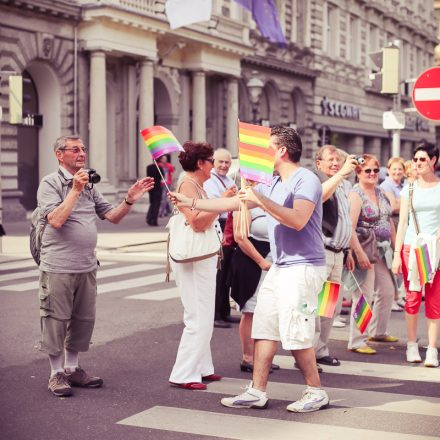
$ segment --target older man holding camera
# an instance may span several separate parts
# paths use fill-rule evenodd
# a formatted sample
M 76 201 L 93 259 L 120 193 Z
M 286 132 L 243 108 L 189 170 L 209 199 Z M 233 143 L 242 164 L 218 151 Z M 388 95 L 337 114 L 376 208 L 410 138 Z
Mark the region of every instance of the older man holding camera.
M 324 242 L 326 262 L 327 280 L 341 284 L 341 279 L 344 261 L 344 253 L 348 252 L 352 231 L 352 227 L 349 213 L 348 194 L 351 186 L 346 179 L 354 170 L 358 162 L 355 156 L 347 156 L 344 163 L 339 150 L 334 145 L 325 145 L 318 149 L 315 155 L 315 162 L 317 174 L 321 181 L 323 193 L 322 195 L 323 207 L 322 233 Z M 329 318 L 318 316 L 316 320 L 314 345 L 317 362 L 324 365 L 339 366 L 341 361 L 329 354 L 328 342 L 334 318 Z M 340 310 L 342 302 L 342 296 L 340 293 L 336 310 Z
M 55 396 L 66 397 L 72 394 L 71 386 L 88 387 L 100 387 L 103 383 L 102 378 L 89 376 L 79 365 L 79 352 L 88 350 L 94 326 L 97 287 L 96 282 L 97 261 L 95 251 L 97 240 L 96 216 L 117 224 L 129 212 L 132 205 L 154 186 L 153 178 L 147 177 L 140 180 L 130 187 L 125 198 L 118 206 L 114 207 L 105 200 L 94 184 L 101 180 L 95 171 L 84 169 L 86 162 L 86 150 L 80 136 L 61 136 L 55 141 L 54 150 L 60 166 L 57 171 L 44 177 L 38 187 L 37 199 L 41 217 L 47 221 L 41 241 L 39 291 L 41 328 L 41 336 L 40 349 L 48 354 L 51 370 L 48 388 Z

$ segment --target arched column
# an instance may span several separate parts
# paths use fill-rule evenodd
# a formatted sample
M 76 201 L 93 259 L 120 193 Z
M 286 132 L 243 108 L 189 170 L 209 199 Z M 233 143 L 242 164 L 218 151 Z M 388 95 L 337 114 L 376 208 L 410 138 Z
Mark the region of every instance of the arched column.
M 153 61 L 145 59 L 141 62 L 140 75 L 139 108 L 139 130 L 142 130 L 153 125 L 154 125 L 154 70 Z M 138 153 L 138 177 L 142 177 L 146 175 L 146 166 L 153 161 L 141 136 L 139 134 Z
M 108 182 L 107 145 L 107 112 L 106 89 L 106 59 L 104 51 L 93 51 L 90 55 L 90 90 L 89 145 L 90 152 L 89 155 L 89 163 L 90 167 L 99 169 L 99 173 L 103 183 Z
M 193 74 L 192 115 L 192 137 L 194 141 L 206 141 L 206 81 L 205 72 L 201 71 L 194 71 Z
M 238 153 L 237 148 L 237 140 L 238 132 L 237 128 L 238 114 L 238 81 L 235 77 L 228 78 L 227 91 L 227 105 L 226 138 L 226 147 L 231 153 L 233 157 L 236 157 Z

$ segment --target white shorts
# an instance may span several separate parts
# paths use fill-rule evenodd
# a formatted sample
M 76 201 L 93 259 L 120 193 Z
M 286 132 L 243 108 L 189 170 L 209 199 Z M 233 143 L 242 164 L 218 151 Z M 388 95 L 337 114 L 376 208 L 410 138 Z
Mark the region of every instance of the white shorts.
M 252 334 L 252 339 L 259 339 L 281 341 L 284 350 L 298 350 L 312 348 L 315 330 L 315 314 L 318 296 L 326 279 L 326 266 L 295 265 L 286 267 L 277 267 L 273 265 L 270 269 L 258 293 L 258 299 L 253 319 Z

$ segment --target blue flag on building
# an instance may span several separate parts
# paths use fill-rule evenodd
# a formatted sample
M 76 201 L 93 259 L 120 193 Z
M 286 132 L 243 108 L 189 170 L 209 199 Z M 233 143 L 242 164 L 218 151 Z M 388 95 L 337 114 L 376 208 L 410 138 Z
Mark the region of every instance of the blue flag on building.
M 278 11 L 274 0 L 234 0 L 240 5 L 252 12 L 253 19 L 256 22 L 261 34 L 272 42 L 287 45 L 286 40 L 282 31 L 279 19 Z

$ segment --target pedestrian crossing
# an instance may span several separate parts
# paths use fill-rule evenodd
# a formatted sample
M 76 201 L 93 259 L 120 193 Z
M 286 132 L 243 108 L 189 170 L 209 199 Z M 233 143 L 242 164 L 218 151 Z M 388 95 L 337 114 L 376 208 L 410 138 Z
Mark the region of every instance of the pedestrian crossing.
M 321 440 L 370 439 L 387 440 L 431 440 L 439 438 L 438 428 L 440 420 L 440 398 L 365 389 L 358 389 L 355 385 L 342 388 L 325 386 L 330 398 L 330 405 L 328 409 L 308 414 L 293 414 L 284 410 L 287 404 L 300 397 L 304 387 L 304 383 L 291 383 L 272 381 L 268 383 L 267 391 L 270 401 L 268 410 L 235 409 L 221 407 L 220 400 L 224 395 L 236 395 L 241 393 L 249 383 L 248 379 L 224 377 L 221 381 L 210 383 L 204 392 L 191 392 L 192 402 L 202 401 L 200 396 L 208 396 L 210 400 L 218 403 L 218 408 L 210 411 L 205 409 L 203 401 L 199 407 L 187 408 L 172 404 L 153 406 L 117 422 L 119 425 L 179 433 L 210 436 L 226 439 L 249 440 L 265 440 L 270 439 L 283 440 L 315 438 Z M 367 377 L 389 380 L 387 390 L 392 390 L 402 385 L 405 380 L 417 381 L 426 378 L 421 371 L 427 371 L 434 384 L 439 382 L 439 369 L 434 369 L 406 367 L 414 371 L 413 377 L 404 379 L 394 377 L 391 382 L 387 369 L 392 368 L 396 373 L 405 366 L 365 362 L 343 361 L 340 367 L 334 368 L 328 367 L 329 371 L 323 370 L 327 377 L 333 373 L 350 375 L 351 370 L 371 372 Z M 277 356 L 275 361 L 281 364 L 281 369 L 292 369 L 293 361 L 291 356 Z M 358 417 L 363 419 L 361 423 L 353 423 Z M 385 421 L 378 424 L 376 418 L 381 418 Z M 197 406 L 188 402 L 184 400 L 187 406 Z M 280 419 L 279 413 L 284 414 Z
M 171 283 L 165 283 L 165 265 L 152 263 L 125 263 L 105 261 L 100 263 L 97 275 L 98 284 L 97 291 L 98 295 L 124 292 L 124 298 L 132 300 L 139 300 L 162 301 L 179 297 L 172 273 L 170 277 Z M 17 261 L 5 262 L 0 264 L 0 293 L 11 292 L 24 293 L 38 290 L 38 282 L 39 272 L 33 260 L 28 259 Z
M 433 440 L 439 438 L 435 436 L 430 436 L 392 432 L 380 430 L 362 429 L 325 424 L 280 420 L 268 418 L 219 413 L 199 410 L 190 410 L 182 408 L 160 406 L 156 406 L 141 413 L 123 420 L 117 423 L 131 426 L 185 433 L 190 434 L 203 435 L 226 439 L 249 440 L 263 440 L 272 439 L 281 440 L 304 439 L 313 438 L 323 440 L 343 440 L 347 439 L 366 440 L 376 439 L 385 440 Z
M 141 405 L 137 412 L 127 417 L 126 413 L 113 421 L 125 430 L 135 429 L 145 433 L 144 438 L 161 438 L 163 433 L 169 433 L 162 438 L 197 438 L 204 436 L 225 439 L 248 440 L 283 440 L 292 439 L 343 440 L 348 439 L 373 440 L 431 440 L 440 438 L 440 369 L 430 369 L 420 365 L 379 363 L 372 357 L 366 362 L 342 359 L 341 367 L 323 366 L 322 380 L 330 397 L 330 408 L 315 413 L 305 414 L 292 414 L 285 410 L 287 404 L 299 398 L 304 389 L 304 385 L 297 370 L 293 368 L 293 357 L 285 355 L 277 355 L 273 361 L 281 366 L 281 370 L 271 375 L 267 390 L 270 401 L 268 410 L 239 410 L 221 407 L 220 399 L 224 396 L 241 394 L 249 382 L 249 376 L 237 372 L 237 377 L 224 377 L 221 381 L 208 384 L 207 390 L 200 392 L 168 389 L 164 373 L 165 394 L 161 395 L 160 406 L 154 403 Z M 98 273 L 98 293 L 102 299 L 111 294 L 116 295 L 124 301 L 163 301 L 179 297 L 175 283 L 164 283 L 164 264 L 115 262 L 107 261 L 101 263 Z M 28 294 L 38 289 L 38 270 L 32 260 L 24 260 L 0 263 L 0 293 Z M 346 338 L 347 329 L 338 329 L 338 336 Z M 182 393 L 177 401 L 175 393 Z M 225 332 L 221 329 L 215 332 Z

